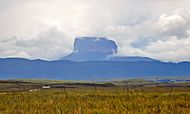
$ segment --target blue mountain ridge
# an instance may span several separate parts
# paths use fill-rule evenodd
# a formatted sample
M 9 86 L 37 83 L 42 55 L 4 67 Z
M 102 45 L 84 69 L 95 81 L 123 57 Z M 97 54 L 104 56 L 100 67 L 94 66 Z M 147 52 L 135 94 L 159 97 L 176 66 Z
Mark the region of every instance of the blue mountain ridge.
M 116 43 L 112 40 L 102 37 L 79 37 L 75 39 L 74 46 L 74 51 L 69 55 L 58 60 L 52 61 L 47 61 L 38 59 L 32 60 L 21 58 L 0 58 L 0 79 L 6 79 L 29 78 L 37 78 L 54 79 L 77 80 L 105 79 L 136 78 L 156 77 L 181 76 L 190 76 L 190 62 L 182 62 L 176 63 L 168 62 L 164 62 L 154 59 L 148 57 L 128 56 L 116 56 L 118 47 Z
M 31 60 L 19 58 L 3 58 L 5 59 L 0 59 L 0 79 L 5 79 L 26 78 L 36 78 L 57 79 L 77 80 L 81 80 L 102 79 L 100 78 L 110 79 L 129 78 L 131 77 L 136 78 L 140 78 L 156 76 L 190 76 L 190 62 L 171 63 L 167 63 L 158 61 L 139 61 L 135 62 L 123 61 L 90 61 L 80 62 L 64 61 L 58 60 L 60 61 L 53 61 L 35 60 Z

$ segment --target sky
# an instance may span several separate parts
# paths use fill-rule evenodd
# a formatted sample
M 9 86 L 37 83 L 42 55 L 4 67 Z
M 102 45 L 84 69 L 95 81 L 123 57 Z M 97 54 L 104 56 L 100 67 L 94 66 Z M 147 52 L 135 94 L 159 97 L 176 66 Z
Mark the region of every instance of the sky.
M 21 57 L 31 59 L 36 59 L 55 60 L 67 55 L 73 51 L 73 42 L 75 37 L 86 36 L 106 37 L 115 41 L 118 46 L 118 56 L 144 56 L 166 61 L 178 62 L 183 61 L 190 61 L 190 13 L 189 0 L 0 0 L 0 57 L 4 58 L 7 57 Z

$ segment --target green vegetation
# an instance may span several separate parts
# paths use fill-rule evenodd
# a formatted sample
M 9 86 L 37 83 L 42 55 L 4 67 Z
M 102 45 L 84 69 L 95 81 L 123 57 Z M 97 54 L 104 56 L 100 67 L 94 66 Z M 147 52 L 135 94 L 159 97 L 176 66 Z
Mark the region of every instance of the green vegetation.
M 145 86 L 137 87 L 139 86 L 132 87 L 118 86 L 106 87 L 102 87 L 95 85 L 88 85 L 76 88 L 61 88 L 41 89 L 40 86 L 32 83 L 25 83 L 25 88 L 26 89 L 22 89 L 24 83 L 18 82 L 21 84 L 15 84 L 15 89 L 19 85 L 20 88 L 14 91 L 2 90 L 0 93 L 0 114 L 55 114 L 53 113 L 60 114 L 140 114 L 188 114 L 190 111 L 190 89 L 188 84 L 181 86 L 176 86 L 172 87 L 168 85 L 164 84 L 159 86 Z M 14 85 L 14 84 L 6 82 L 0 82 L 1 87 L 4 86 L 10 87 Z M 35 89 L 36 87 L 37 91 L 29 92 L 29 89 Z

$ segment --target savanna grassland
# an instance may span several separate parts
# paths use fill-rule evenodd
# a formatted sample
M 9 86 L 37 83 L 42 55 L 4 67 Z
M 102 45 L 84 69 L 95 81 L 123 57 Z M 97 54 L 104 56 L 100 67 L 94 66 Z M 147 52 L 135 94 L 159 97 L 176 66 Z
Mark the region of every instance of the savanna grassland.
M 79 87 L 64 87 L 45 89 L 41 89 L 40 85 L 36 84 L 35 86 L 30 83 L 22 83 L 19 84 L 17 83 L 14 90 L 10 91 L 1 88 L 0 99 L 0 113 L 3 114 L 190 114 L 190 90 L 189 86 L 177 86 L 159 85 L 161 86 L 140 86 L 136 87 L 122 86 L 117 86 L 95 85 L 85 84 L 89 86 L 80 85 Z M 3 84 L 10 87 L 14 85 L 10 83 L 5 83 Z M 27 91 L 35 88 L 38 88 L 34 91 Z M 23 89 L 22 88 L 24 84 L 28 87 Z M 17 91 L 16 87 L 21 87 Z M 4 83 L 0 83 L 1 85 Z

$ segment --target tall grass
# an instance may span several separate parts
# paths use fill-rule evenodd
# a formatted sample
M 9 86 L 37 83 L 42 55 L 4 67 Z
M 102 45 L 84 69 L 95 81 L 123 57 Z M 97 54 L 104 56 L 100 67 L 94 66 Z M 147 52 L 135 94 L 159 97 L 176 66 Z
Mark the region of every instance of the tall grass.
M 58 89 L 40 90 L 36 92 L 11 92 L 4 94 L 0 94 L 0 113 L 5 114 L 55 114 L 53 113 L 60 114 L 139 114 L 137 113 L 144 114 L 188 114 L 190 111 L 190 92 L 181 92 L 177 90 L 170 93 L 170 91 L 156 92 L 152 89 L 152 91 L 148 92 L 144 91 L 142 94 L 141 90 L 134 90 L 130 89 L 126 91 L 123 90 L 123 88 L 116 88 L 118 89 L 111 88 L 107 89 L 103 88 L 96 88 L 96 91 L 93 90 L 93 88 L 84 88 L 80 89 Z

